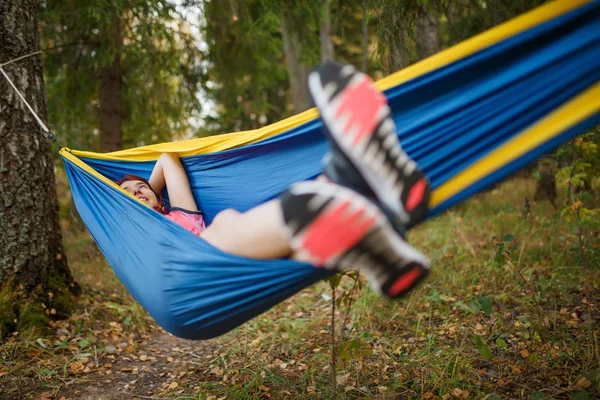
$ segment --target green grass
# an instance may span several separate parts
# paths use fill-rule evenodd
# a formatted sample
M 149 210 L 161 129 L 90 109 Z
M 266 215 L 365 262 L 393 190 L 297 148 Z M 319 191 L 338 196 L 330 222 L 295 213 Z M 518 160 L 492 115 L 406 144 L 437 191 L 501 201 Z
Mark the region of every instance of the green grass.
M 478 196 L 429 221 L 410 232 L 410 242 L 432 258 L 433 270 L 426 282 L 401 301 L 390 302 L 373 294 L 365 284 L 345 276 L 336 290 L 337 305 L 335 317 L 336 393 L 338 398 L 429 398 L 436 399 L 483 398 L 491 399 L 594 398 L 599 392 L 600 267 L 592 262 L 587 270 L 580 268 L 576 225 L 566 222 L 549 203 L 531 202 L 531 213 L 524 220 L 525 196 L 531 198 L 536 182 L 516 177 L 490 192 Z M 180 380 L 182 394 L 159 388 L 152 393 L 159 398 L 204 399 L 329 398 L 333 396 L 331 302 L 332 291 L 326 281 L 307 289 L 224 336 L 206 342 L 206 352 L 186 361 L 182 368 L 194 367 L 194 373 Z M 118 282 L 87 234 L 65 234 L 69 262 L 76 278 L 86 290 L 78 313 L 65 323 L 78 332 L 66 336 L 64 349 L 53 347 L 31 361 L 32 342 L 17 339 L 3 345 L 0 361 L 9 375 L 35 376 L 38 382 L 48 388 L 70 375 L 65 367 L 75 354 L 96 347 L 100 355 L 107 341 L 93 332 L 111 329 L 110 322 L 119 321 L 119 335 L 140 337 L 155 334 L 157 330 Z M 588 241 L 588 252 L 598 251 L 598 242 Z M 503 258 L 497 256 L 499 242 L 508 251 Z M 82 349 L 77 345 L 83 337 L 89 345 Z M 598 238 L 598 232 L 588 232 L 590 238 Z

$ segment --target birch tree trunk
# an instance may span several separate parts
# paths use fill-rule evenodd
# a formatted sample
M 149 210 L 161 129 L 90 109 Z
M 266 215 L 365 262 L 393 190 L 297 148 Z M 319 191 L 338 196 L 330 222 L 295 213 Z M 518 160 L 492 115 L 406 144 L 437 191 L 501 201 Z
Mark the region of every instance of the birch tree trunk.
M 47 300 L 49 291 L 63 291 L 74 286 L 63 249 L 55 184 L 54 167 L 51 155 L 51 142 L 42 136 L 41 129 L 24 104 L 2 76 L 0 77 L 0 287 L 5 295 L 9 291 L 20 293 L 18 297 L 0 298 L 0 337 L 15 329 L 20 329 L 19 325 L 34 306 L 30 306 L 36 293 L 44 293 Z M 0 0 L 0 64 L 39 50 L 39 41 L 35 0 Z M 8 65 L 4 69 L 42 120 L 46 120 L 46 104 L 41 57 L 37 55 Z M 39 302 L 39 308 L 44 319 L 44 311 Z
M 307 80 L 310 68 L 301 62 L 301 44 L 298 36 L 298 32 L 294 29 L 294 25 L 285 12 L 282 18 L 282 32 L 284 52 L 286 57 L 286 63 L 288 67 L 293 106 L 296 113 L 309 109 L 312 104 L 308 88 Z
M 330 0 L 323 0 L 323 6 L 321 16 L 320 30 L 319 32 L 320 38 L 320 42 L 321 62 L 324 63 L 328 61 L 332 61 L 334 58 L 334 47 L 333 42 L 331 36 L 331 13 Z
M 392 73 L 402 69 L 408 64 L 403 34 L 401 25 L 402 23 L 402 17 L 396 9 L 392 15 L 392 22 L 389 33 L 387 34 L 389 41 L 389 52 L 388 57 L 389 69 L 388 73 Z
M 417 18 L 416 23 L 416 47 L 417 59 L 420 60 L 424 59 L 438 52 L 439 50 L 438 23 L 437 17 L 429 13 L 424 10 Z
M 368 18 L 368 9 L 367 0 L 363 0 L 362 4 L 363 14 L 362 22 L 361 27 L 362 38 L 361 42 L 362 46 L 362 57 L 361 72 L 368 73 L 367 68 L 368 70 L 368 60 L 369 56 L 368 51 L 369 41 Z

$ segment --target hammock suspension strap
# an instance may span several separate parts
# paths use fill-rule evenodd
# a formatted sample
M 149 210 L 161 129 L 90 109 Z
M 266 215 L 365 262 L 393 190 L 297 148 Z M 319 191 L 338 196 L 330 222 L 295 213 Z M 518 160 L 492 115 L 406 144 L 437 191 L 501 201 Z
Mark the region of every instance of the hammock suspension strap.
M 40 126 L 42 130 L 42 134 L 44 137 L 50 139 L 60 150 L 61 146 L 57 142 L 54 133 L 45 125 L 41 119 L 26 100 L 3 69 L 4 66 L 9 64 L 31 56 L 42 53 L 38 51 L 18 58 L 7 62 L 3 64 L 0 64 L 0 72 L 6 79 L 10 85 L 15 91 L 27 107 L 37 122 Z

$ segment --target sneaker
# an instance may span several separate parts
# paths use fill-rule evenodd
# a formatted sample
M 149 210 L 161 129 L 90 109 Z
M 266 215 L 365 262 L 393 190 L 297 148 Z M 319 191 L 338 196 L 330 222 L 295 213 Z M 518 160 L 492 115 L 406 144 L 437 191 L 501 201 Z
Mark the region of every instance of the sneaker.
M 356 269 L 365 275 L 371 287 L 377 292 L 391 298 L 397 298 L 406 293 L 425 277 L 429 271 L 430 263 L 426 257 L 407 243 L 393 227 L 378 206 L 357 192 L 332 182 L 318 181 L 305 181 L 293 185 L 281 196 L 281 201 L 284 219 L 291 246 L 295 253 L 294 259 L 306 262 L 318 267 L 340 271 Z
M 394 122 L 385 96 L 374 88 L 372 80 L 366 75 L 357 71 L 353 66 L 336 63 L 327 63 L 309 74 L 309 88 L 314 101 L 320 112 L 325 132 L 331 143 L 331 152 L 324 158 L 324 174 L 333 181 L 357 191 L 367 196 L 374 196 L 381 207 L 399 232 L 403 233 L 403 228 L 409 228 L 424 220 L 427 215 L 430 192 L 430 186 L 427 178 L 418 168 L 415 162 L 404 152 L 399 143 Z

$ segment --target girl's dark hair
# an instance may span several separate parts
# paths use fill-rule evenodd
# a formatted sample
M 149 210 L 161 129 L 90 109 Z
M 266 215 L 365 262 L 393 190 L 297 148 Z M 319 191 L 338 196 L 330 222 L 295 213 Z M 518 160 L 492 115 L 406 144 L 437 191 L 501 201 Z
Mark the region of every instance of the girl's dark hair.
M 152 191 L 156 195 L 159 206 L 159 208 L 157 211 L 161 212 L 162 214 L 166 214 L 167 212 L 166 206 L 163 197 L 161 193 L 157 193 L 146 179 L 142 177 L 130 174 L 127 174 L 120 179 L 114 182 L 119 186 L 123 183 L 127 181 L 141 181 L 145 183 Z

